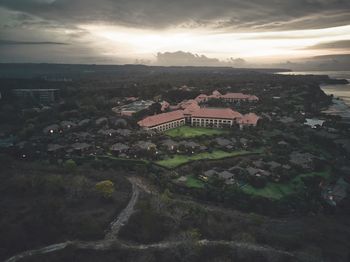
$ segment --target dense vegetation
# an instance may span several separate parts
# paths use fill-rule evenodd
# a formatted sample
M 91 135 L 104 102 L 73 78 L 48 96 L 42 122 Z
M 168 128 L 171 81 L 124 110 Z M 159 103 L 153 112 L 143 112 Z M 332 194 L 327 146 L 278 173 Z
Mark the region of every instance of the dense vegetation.
M 124 207 L 129 199 L 130 191 L 130 186 L 120 171 L 98 171 L 88 166 L 74 167 L 76 168 L 50 166 L 46 163 L 19 163 L 1 155 L 0 159 L 2 167 L 0 171 L 1 182 L 0 191 L 1 196 L 0 203 L 0 260 L 17 252 L 67 240 L 78 239 L 99 239 L 103 237 L 104 233 L 110 222 Z M 106 196 L 104 191 L 95 190 L 97 185 L 105 180 L 110 180 L 114 182 L 115 191 Z

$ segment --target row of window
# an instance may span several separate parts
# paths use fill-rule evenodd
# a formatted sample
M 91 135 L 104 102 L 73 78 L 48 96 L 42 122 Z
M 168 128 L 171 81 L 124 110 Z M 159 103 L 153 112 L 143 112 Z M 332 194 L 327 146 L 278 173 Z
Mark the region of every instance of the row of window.
M 207 123 L 209 124 L 205 123 L 198 122 L 194 122 L 193 121 L 192 126 L 197 127 L 212 127 L 217 128 L 230 127 L 231 125 L 227 123 Z
M 215 120 L 211 119 L 203 119 L 193 118 L 192 121 L 196 123 L 200 123 L 198 122 L 205 123 L 203 122 L 208 123 L 223 123 L 227 124 L 225 123 L 231 124 L 232 122 L 232 120 L 223 120 L 213 119 Z
M 169 129 L 175 128 L 185 124 L 185 121 L 184 120 L 180 120 L 180 121 L 169 122 L 169 123 L 158 126 L 152 129 L 155 129 L 159 131 L 165 131 Z

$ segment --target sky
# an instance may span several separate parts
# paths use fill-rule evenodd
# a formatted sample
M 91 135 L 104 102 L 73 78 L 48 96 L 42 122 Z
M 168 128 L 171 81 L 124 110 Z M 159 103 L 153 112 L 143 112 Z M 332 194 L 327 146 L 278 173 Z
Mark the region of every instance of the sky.
M 173 64 L 206 65 L 243 65 L 247 63 L 264 64 L 279 63 L 318 56 L 350 54 L 350 0 L 198 0 L 45 0 L 0 0 L 0 62 L 33 62 L 114 64 L 135 63 L 169 65 Z

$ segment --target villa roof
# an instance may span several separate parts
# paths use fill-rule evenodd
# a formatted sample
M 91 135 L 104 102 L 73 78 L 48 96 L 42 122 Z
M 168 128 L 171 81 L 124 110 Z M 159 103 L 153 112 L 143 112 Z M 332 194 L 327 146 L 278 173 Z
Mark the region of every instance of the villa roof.
M 198 102 L 201 102 L 207 98 L 208 96 L 205 94 L 201 94 L 199 95 L 194 99 Z
M 114 144 L 109 148 L 113 151 L 119 151 L 119 152 L 128 150 L 129 148 L 130 147 L 122 143 L 117 143 L 115 144 Z
M 61 149 L 65 147 L 57 144 L 48 144 L 47 149 L 48 152 L 53 152 Z
M 137 123 L 142 127 L 151 127 L 159 125 L 165 123 L 177 120 L 184 118 L 184 114 L 183 110 L 178 110 L 170 112 L 169 112 L 147 117 Z
M 196 101 L 194 99 L 193 102 L 189 104 L 185 107 L 184 112 L 186 114 L 191 114 L 191 113 L 196 111 L 196 110 L 200 109 L 200 107 Z
M 256 125 L 258 121 L 260 118 L 260 117 L 253 113 L 249 113 L 244 115 L 239 119 L 239 123 L 244 124 Z
M 222 94 L 217 90 L 216 90 L 212 92 L 212 95 L 217 96 L 221 96 Z
M 198 102 L 196 100 L 192 99 L 188 100 L 185 100 L 179 103 L 178 102 L 177 108 L 181 109 L 185 109 L 189 107 L 189 106 L 198 105 Z
M 152 148 L 156 148 L 157 147 L 156 144 L 153 143 L 148 141 L 139 141 L 133 146 L 143 150 L 148 150 Z
M 233 109 L 227 108 L 201 108 L 192 113 L 192 117 L 211 118 L 233 119 L 237 118 L 241 118 L 243 116 L 238 112 L 231 110 Z
M 163 111 L 167 110 L 170 106 L 170 104 L 166 101 L 162 101 L 161 104 L 161 111 Z
M 86 143 L 75 143 L 70 146 L 75 150 L 83 150 L 87 149 L 91 147 L 91 145 Z

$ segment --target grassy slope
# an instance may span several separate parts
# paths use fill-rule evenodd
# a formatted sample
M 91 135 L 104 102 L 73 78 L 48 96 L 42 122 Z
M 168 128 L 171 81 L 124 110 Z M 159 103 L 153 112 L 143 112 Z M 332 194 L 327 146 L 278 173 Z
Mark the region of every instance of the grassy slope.
M 168 168 L 175 168 L 183 164 L 193 161 L 202 160 L 206 159 L 213 160 L 222 159 L 222 158 L 238 156 L 251 154 L 256 153 L 260 153 L 261 151 L 262 150 L 248 151 L 244 150 L 228 152 L 222 151 L 220 150 L 216 150 L 210 153 L 209 152 L 201 153 L 189 156 L 185 155 L 176 155 L 171 158 L 169 158 L 164 160 L 156 161 L 157 164 Z
M 187 178 L 186 185 L 187 187 L 192 188 L 203 188 L 204 186 L 204 182 L 203 182 L 192 176 L 188 176 Z
M 322 172 L 313 172 L 299 175 L 287 183 L 277 183 L 269 182 L 264 188 L 258 189 L 252 186 L 248 185 L 244 186 L 242 189 L 245 193 L 257 196 L 259 196 L 275 200 L 278 200 L 288 195 L 295 193 L 299 190 L 304 186 L 302 179 L 303 177 L 314 176 L 319 176 L 324 177 L 326 180 L 330 175 L 329 171 L 324 171 Z
M 169 130 L 165 132 L 165 134 L 171 137 L 177 137 L 190 138 L 205 135 L 209 136 L 216 135 L 224 134 L 228 133 L 228 130 L 223 129 L 203 128 L 198 128 L 186 126 L 183 126 L 178 128 Z

